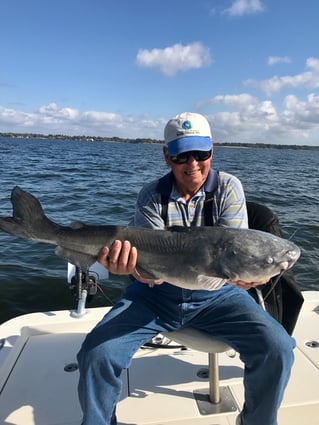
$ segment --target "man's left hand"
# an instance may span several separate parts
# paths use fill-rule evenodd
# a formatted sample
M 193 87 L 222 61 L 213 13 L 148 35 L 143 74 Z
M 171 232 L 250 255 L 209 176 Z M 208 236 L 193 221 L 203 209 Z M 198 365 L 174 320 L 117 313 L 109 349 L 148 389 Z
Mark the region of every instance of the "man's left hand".
M 248 290 L 255 287 L 266 284 L 269 280 L 270 279 L 265 279 L 265 280 L 258 282 L 254 282 L 236 281 L 228 281 L 228 283 L 232 284 L 232 285 L 240 287 L 241 289 Z

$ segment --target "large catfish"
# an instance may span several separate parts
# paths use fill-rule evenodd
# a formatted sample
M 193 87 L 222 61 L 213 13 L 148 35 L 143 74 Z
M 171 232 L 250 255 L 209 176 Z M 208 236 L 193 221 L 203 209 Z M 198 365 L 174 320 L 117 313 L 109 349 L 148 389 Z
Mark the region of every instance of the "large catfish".
M 137 269 L 143 277 L 151 279 L 160 279 L 182 288 L 215 290 L 228 280 L 240 280 L 250 282 L 258 282 L 272 277 L 293 266 L 300 256 L 300 249 L 292 242 L 261 231 L 220 227 L 210 227 L 172 228 L 165 230 L 154 230 L 142 228 L 109 225 L 99 226 L 79 224 L 71 227 L 58 225 L 46 217 L 40 203 L 34 196 L 16 186 L 12 191 L 11 198 L 13 209 L 13 217 L 0 218 L 0 229 L 12 235 L 57 246 L 56 253 L 71 262 L 84 268 L 94 263 L 101 248 L 106 245 L 110 246 L 115 239 L 130 241 L 138 250 L 138 260 Z

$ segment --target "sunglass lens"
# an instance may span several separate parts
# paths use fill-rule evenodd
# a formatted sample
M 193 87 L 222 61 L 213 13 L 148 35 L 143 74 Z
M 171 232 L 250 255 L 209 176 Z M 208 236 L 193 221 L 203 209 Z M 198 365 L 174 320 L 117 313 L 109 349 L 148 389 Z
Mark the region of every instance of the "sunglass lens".
M 183 164 L 187 162 L 191 156 L 197 161 L 204 161 L 208 159 L 211 155 L 211 150 L 209 151 L 192 151 L 184 152 L 180 154 L 173 156 L 170 157 L 172 161 L 176 164 Z

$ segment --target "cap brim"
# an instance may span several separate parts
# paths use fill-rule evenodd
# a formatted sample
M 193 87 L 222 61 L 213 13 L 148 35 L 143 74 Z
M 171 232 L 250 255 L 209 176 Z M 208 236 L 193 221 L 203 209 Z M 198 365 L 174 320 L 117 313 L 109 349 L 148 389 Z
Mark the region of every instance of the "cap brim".
M 186 136 L 188 137 L 183 137 L 172 141 L 167 144 L 169 156 L 174 156 L 184 152 L 191 151 L 208 151 L 212 149 L 212 142 L 210 137 L 198 136 Z

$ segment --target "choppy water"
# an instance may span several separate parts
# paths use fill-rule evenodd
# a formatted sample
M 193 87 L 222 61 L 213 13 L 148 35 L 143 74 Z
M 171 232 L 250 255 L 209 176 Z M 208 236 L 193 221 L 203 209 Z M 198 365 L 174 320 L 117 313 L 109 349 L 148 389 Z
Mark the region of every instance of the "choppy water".
M 62 225 L 78 220 L 95 224 L 126 224 L 133 212 L 137 193 L 144 183 L 167 172 L 160 145 L 93 142 L 81 142 L 60 140 L 0 139 L 0 157 L 1 187 L 0 194 L 1 216 L 11 216 L 10 191 L 17 184 L 39 198 L 48 216 Z M 318 217 L 319 201 L 319 177 L 318 173 L 319 151 L 263 149 L 248 148 L 244 149 L 215 147 L 213 166 L 236 175 L 242 180 L 248 199 L 264 203 L 275 210 L 280 219 L 285 236 L 289 237 L 296 231 L 293 240 L 302 248 L 302 257 L 294 268 L 300 288 L 308 290 L 319 290 L 319 221 Z M 0 323 L 7 319 L 24 313 L 43 310 L 54 310 L 75 308 L 75 300 L 66 283 L 66 263 L 55 255 L 53 246 L 24 241 L 0 232 Z M 101 295 L 94 296 L 90 306 L 109 305 L 111 300 L 116 300 L 128 282 L 127 278 L 113 276 L 102 286 L 109 299 Z

